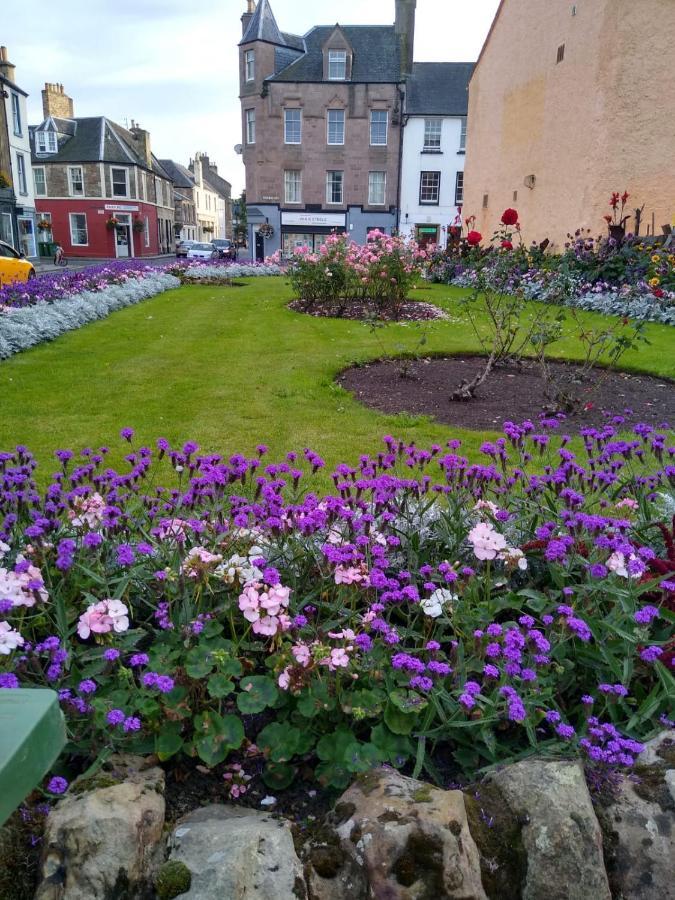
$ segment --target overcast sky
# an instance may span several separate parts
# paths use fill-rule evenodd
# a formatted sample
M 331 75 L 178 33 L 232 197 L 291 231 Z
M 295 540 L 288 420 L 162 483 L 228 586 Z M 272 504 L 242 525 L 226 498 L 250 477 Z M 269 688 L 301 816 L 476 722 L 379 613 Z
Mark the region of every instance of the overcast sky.
M 28 3 L 23 12 L 0 17 L 0 44 L 7 45 L 10 59 L 16 66 L 17 83 L 29 93 L 29 118 L 31 125 L 42 120 L 40 92 L 45 82 L 61 82 L 74 101 L 76 116 L 104 115 L 123 124 L 133 118 L 150 131 L 153 151 L 160 159 L 169 157 L 186 164 L 196 151 L 206 151 L 219 166 L 219 173 L 232 183 L 235 197 L 243 190 L 244 169 L 232 147 L 241 141 L 238 93 L 238 42 L 241 37 L 240 17 L 246 7 L 245 0 L 62 0 L 58 3 Z M 499 0 L 418 0 L 415 52 L 416 61 L 475 61 L 498 5 Z M 316 24 L 392 24 L 394 17 L 394 0 L 312 0 L 270 0 L 280 29 L 302 35 Z

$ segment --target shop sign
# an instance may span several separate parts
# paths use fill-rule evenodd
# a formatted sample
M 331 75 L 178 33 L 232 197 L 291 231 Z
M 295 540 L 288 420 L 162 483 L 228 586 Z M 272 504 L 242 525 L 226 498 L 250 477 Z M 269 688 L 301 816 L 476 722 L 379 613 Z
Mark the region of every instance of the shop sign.
M 324 213 L 282 212 L 282 225 L 326 227 L 345 227 L 346 223 L 346 214 L 342 213 Z
M 129 205 L 109 204 L 105 204 L 105 210 L 108 211 L 131 212 L 138 212 L 140 208 L 136 205 Z

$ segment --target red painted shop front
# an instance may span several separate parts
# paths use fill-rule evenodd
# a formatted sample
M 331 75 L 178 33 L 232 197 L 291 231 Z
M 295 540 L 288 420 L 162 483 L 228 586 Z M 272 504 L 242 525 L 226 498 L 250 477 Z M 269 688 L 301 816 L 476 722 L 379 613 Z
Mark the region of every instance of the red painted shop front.
M 74 198 L 65 200 L 36 199 L 38 217 L 51 222 L 51 242 L 60 244 L 67 256 L 91 258 L 133 258 L 155 256 L 160 253 L 158 241 L 157 208 L 141 201 L 117 202 L 99 199 L 80 200 Z

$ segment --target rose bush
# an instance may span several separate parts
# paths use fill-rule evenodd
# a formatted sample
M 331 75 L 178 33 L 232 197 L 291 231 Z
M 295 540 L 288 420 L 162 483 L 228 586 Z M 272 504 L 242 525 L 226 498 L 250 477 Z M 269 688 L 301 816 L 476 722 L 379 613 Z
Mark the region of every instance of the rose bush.
M 253 456 L 200 453 L 197 443 L 135 447 L 132 429 L 121 432 L 130 447 L 122 470 L 107 464 L 108 448 L 56 451 L 60 466 L 43 491 L 36 482 L 36 463 L 25 446 L 0 455 L 0 688 L 50 686 L 58 691 L 70 738 L 56 777 L 68 777 L 110 751 L 156 752 L 163 761 L 182 753 L 214 769 L 226 763 L 230 783 L 245 789 L 249 757 L 264 756 L 266 783 L 277 790 L 291 784 L 301 766 L 322 784 L 343 787 L 358 773 L 381 761 L 443 780 L 436 767 L 439 756 L 465 772 L 533 753 L 578 752 L 598 765 L 630 765 L 640 751 L 640 741 L 668 721 L 674 690 L 675 546 L 671 523 L 675 449 L 665 434 L 640 425 L 621 437 L 622 417 L 599 429 L 585 429 L 576 452 L 560 418 L 506 425 L 504 437 L 482 446 L 483 462 L 471 463 L 455 440 L 427 451 L 386 436 L 381 453 L 335 467 L 332 494 L 313 490 L 312 479 L 325 463 L 309 449 L 269 463 L 262 444 Z
M 340 235 L 329 235 L 316 253 L 305 247 L 297 248 L 289 262 L 288 272 L 293 289 L 298 299 L 311 302 L 318 301 L 334 304 L 338 307 L 338 314 L 346 308 L 350 301 L 369 301 L 377 307 L 398 310 L 405 301 L 408 293 L 421 275 L 428 254 L 413 241 L 375 231 L 369 233 L 366 245 L 361 246 Z

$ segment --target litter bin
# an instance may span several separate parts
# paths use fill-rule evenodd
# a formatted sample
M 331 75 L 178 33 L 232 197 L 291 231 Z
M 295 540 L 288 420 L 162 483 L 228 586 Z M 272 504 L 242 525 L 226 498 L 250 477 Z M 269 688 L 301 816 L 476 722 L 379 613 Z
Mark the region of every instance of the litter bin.
M 53 256 L 54 252 L 55 244 L 52 242 L 40 242 L 38 245 L 38 253 L 39 257 L 44 257 L 48 258 Z

